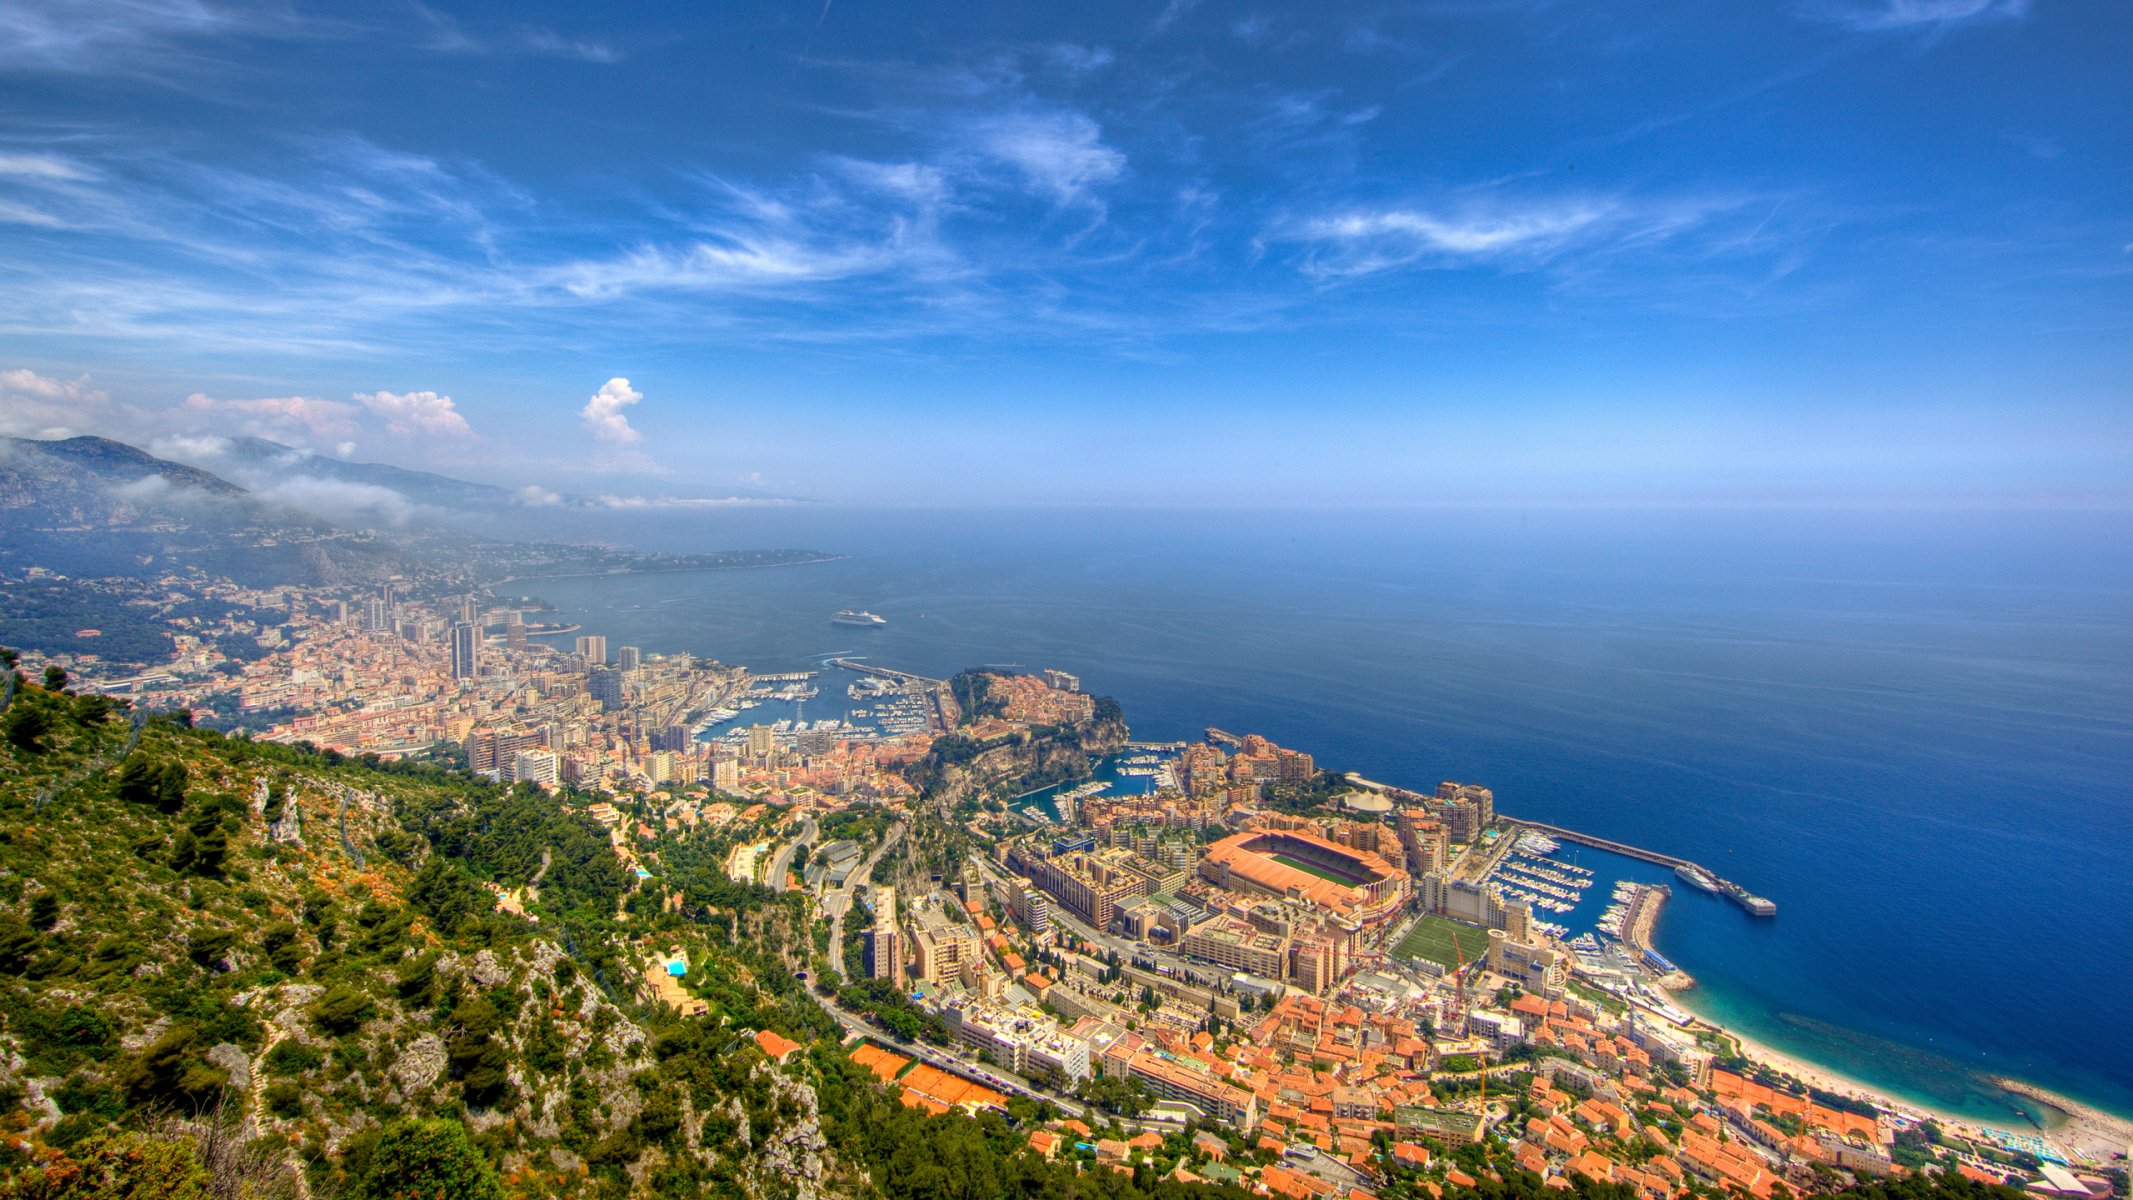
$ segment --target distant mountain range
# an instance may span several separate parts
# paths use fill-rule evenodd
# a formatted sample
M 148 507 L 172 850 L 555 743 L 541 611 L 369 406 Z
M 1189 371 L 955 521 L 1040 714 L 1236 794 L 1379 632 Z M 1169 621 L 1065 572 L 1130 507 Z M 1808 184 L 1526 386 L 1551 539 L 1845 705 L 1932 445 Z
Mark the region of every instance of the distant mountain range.
M 405 572 L 419 566 L 410 546 L 339 528 L 313 515 L 262 500 L 243 487 L 200 468 L 159 458 L 137 447 L 101 437 L 84 436 L 50 441 L 14 438 L 0 439 L 0 522 L 9 531 L 0 541 L 0 570 L 42 567 L 65 574 L 148 576 L 189 567 L 243 581 L 331 584 Z
M 310 453 L 264 438 L 247 436 L 223 440 L 218 463 L 207 463 L 243 478 L 283 481 L 298 478 L 318 478 L 389 489 L 414 503 L 449 508 L 513 503 L 513 493 L 504 488 L 381 463 L 353 462 Z
M 372 517 L 398 522 L 413 518 L 452 522 L 530 508 L 559 508 L 592 511 L 645 507 L 683 507 L 720 503 L 791 503 L 792 499 L 745 487 L 721 487 L 717 496 L 587 497 L 532 487 L 516 490 L 383 463 L 359 462 L 319 455 L 258 436 L 191 439 L 170 443 L 164 452 L 186 463 L 226 476 L 253 490 L 345 522 L 351 515 L 368 511 Z
M 830 556 L 802 550 L 757 550 L 678 555 L 496 539 L 448 527 L 447 518 L 504 510 L 518 501 L 504 489 L 381 464 L 349 463 L 308 454 L 260 438 L 233 439 L 217 451 L 244 483 L 107 438 L 83 436 L 57 440 L 0 438 L 0 573 L 40 567 L 69 575 L 150 577 L 191 568 L 256 586 L 337 585 L 419 573 L 467 587 L 509 576 L 701 569 L 816 561 Z M 544 506 L 566 502 L 544 493 Z

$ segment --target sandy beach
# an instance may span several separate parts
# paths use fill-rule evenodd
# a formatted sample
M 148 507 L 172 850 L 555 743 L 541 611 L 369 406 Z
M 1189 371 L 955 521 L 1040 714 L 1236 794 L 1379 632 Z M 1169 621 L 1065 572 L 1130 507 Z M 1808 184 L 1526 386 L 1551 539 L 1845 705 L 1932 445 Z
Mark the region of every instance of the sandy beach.
M 2076 1164 L 2110 1165 L 2115 1157 L 2133 1155 L 2133 1122 L 2019 1080 L 1994 1076 L 1993 1083 L 2027 1097 L 2052 1110 L 2043 1137 L 2061 1147 Z M 1889 1095 L 1859 1081 L 1782 1052 L 1735 1031 L 1700 1018 L 1699 1023 L 1717 1029 L 1740 1045 L 1742 1056 L 1820 1089 L 1860 1099 L 1915 1119 L 1931 1119 L 1944 1127 L 1978 1137 L 1984 1127 L 1974 1120 Z

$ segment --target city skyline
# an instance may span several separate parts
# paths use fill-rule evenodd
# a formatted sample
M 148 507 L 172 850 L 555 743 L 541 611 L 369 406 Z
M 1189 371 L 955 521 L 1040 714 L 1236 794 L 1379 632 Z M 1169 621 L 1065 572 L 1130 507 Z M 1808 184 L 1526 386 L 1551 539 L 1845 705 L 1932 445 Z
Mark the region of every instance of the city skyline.
M 201 4 L 18 5 L 0 19 L 16 48 L 0 65 L 0 207 L 9 297 L 0 304 L 0 433 L 105 433 L 183 457 L 205 437 L 256 433 L 329 455 L 418 466 L 545 493 L 813 498 L 837 503 L 1636 503 L 2124 506 L 2133 498 L 2126 328 L 2133 228 L 2118 199 L 2133 22 L 2123 8 L 1995 0 L 1828 1 L 1741 12 L 1513 3 L 1277 9 L 1185 2 L 1066 14 L 758 5 L 724 22 L 525 6 L 418 7 L 387 14 Z

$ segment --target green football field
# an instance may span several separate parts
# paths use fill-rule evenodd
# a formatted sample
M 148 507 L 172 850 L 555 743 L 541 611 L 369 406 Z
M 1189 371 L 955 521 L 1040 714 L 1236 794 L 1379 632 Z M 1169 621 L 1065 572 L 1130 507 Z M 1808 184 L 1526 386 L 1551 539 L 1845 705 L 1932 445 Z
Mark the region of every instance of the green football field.
M 1487 931 L 1441 917 L 1425 914 L 1419 918 L 1414 926 L 1393 951 L 1398 957 L 1426 959 L 1451 969 L 1459 965 L 1452 938 L 1456 930 L 1459 951 L 1463 951 L 1466 961 L 1471 962 L 1485 956 L 1487 949 Z

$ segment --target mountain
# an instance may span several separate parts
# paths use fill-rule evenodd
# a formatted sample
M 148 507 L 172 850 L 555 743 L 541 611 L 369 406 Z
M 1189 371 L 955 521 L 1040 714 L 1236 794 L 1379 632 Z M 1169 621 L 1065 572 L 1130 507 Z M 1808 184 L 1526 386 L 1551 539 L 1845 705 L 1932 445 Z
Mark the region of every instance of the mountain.
M 625 509 L 696 506 L 707 498 L 583 496 L 531 488 L 516 490 L 393 465 L 328 457 L 255 436 L 229 438 L 188 439 L 171 444 L 171 452 L 183 455 L 192 465 L 224 475 L 259 493 L 302 507 L 343 524 L 431 522 L 495 534 L 559 510 L 597 513 Z M 723 487 L 709 500 L 733 502 L 790 502 L 788 498 L 745 487 Z
M 229 439 L 217 456 L 230 465 L 230 473 L 269 484 L 296 478 L 326 479 L 361 486 L 386 488 L 414 504 L 450 509 L 513 504 L 514 494 L 504 488 L 381 463 L 354 462 L 310 453 L 263 438 L 247 436 Z
M 74 576 L 150 576 L 192 568 L 262 586 L 288 583 L 322 585 L 369 580 L 414 569 L 418 563 L 408 549 L 363 532 L 350 532 L 295 509 L 264 501 L 244 488 L 201 468 L 162 459 L 120 441 L 86 436 L 60 440 L 0 439 L 0 516 L 9 532 L 0 542 L 0 571 L 39 567 Z
M 819 952 L 805 898 L 729 881 L 722 865 L 735 844 L 765 835 L 782 812 L 717 831 L 668 826 L 651 807 L 622 802 L 647 829 L 629 848 L 656 872 L 628 872 L 581 797 L 499 786 L 447 767 L 377 763 L 224 737 L 168 715 L 134 725 L 103 698 L 54 692 L 18 680 L 0 725 L 0 1118 L 0 1197 L 404 1195 L 452 1161 L 456 1196 L 877 1197 L 907 1200 L 980 1196 L 1244 1199 L 1242 1194 L 1047 1163 L 1001 1115 L 930 1117 L 899 1102 L 839 1044 L 842 1030 L 804 989 Z M 66 1189 L 53 1179 L 182 1172 L 211 1157 L 250 1190 Z M 671 962 L 685 963 L 686 1016 L 659 1000 Z
M 162 459 L 133 446 L 103 438 L 79 437 L 62 440 L 0 439 L 0 574 L 39 568 L 70 576 L 153 578 L 194 569 L 254 587 L 361 585 L 395 576 L 420 577 L 436 590 L 463 592 L 506 577 L 751 567 L 821 561 L 832 556 L 809 550 L 767 549 L 688 554 L 638 553 L 601 547 L 503 540 L 412 521 L 371 521 L 380 511 L 411 506 L 404 495 L 370 479 L 416 480 L 443 504 L 455 489 L 468 496 L 505 496 L 501 489 L 373 464 L 332 464 L 367 474 L 331 479 L 295 474 L 249 489 L 199 467 Z M 297 451 L 253 438 L 243 452 L 261 461 Z M 346 525 L 317 515 L 331 500 L 350 511 Z M 298 455 L 300 461 L 333 461 Z
M 98 478 L 129 484 L 157 478 L 173 489 L 194 488 L 210 496 L 233 497 L 242 495 L 244 490 L 207 471 L 154 457 L 141 449 L 103 437 L 79 436 L 60 440 L 44 441 L 10 438 L 11 449 L 16 452 L 33 452 L 58 462 L 69 463 Z M 6 470 L 6 460 L 0 457 L 0 470 Z

